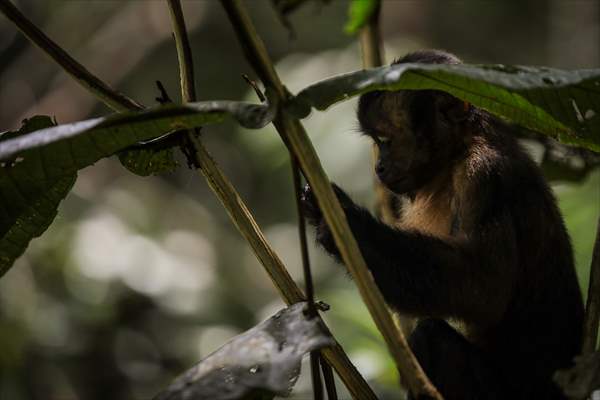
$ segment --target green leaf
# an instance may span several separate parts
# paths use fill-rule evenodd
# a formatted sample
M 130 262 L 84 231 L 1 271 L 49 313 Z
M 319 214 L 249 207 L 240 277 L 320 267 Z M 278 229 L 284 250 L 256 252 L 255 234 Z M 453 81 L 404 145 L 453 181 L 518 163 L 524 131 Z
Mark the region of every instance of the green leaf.
M 12 179 L 9 171 L 23 161 L 17 157 L 12 159 L 8 159 L 0 164 L 0 183 L 2 187 L 0 191 L 0 213 L 2 221 L 10 220 L 0 235 L 0 277 L 4 274 L 18 257 L 23 253 L 31 240 L 41 235 L 53 221 L 57 213 L 58 205 L 68 193 L 76 180 L 76 173 L 70 173 L 51 182 L 39 190 L 31 191 L 23 190 L 20 183 Z M 29 132 L 53 126 L 55 122 L 48 116 L 35 116 L 23 121 L 23 126 L 19 131 L 3 133 L 0 139 L 21 137 Z M 11 203 L 18 203 L 15 207 L 11 207 Z M 11 211 L 15 214 L 6 214 Z
M 344 28 L 345 32 L 348 34 L 356 34 L 362 27 L 366 25 L 373 14 L 379 7 L 380 0 L 351 0 L 348 12 L 348 20 Z
M 540 67 L 516 67 L 500 65 L 439 65 L 411 63 L 394 65 L 340 75 L 314 84 L 301 91 L 288 105 L 288 111 L 301 118 L 309 115 L 311 107 L 323 110 L 336 103 L 373 90 L 432 89 L 444 91 L 498 116 L 506 118 L 529 129 L 548 135 L 568 144 L 578 145 L 596 151 L 600 151 L 600 69 L 575 70 L 569 71 Z
M 0 136 L 0 161 L 21 155 L 26 160 L 18 165 L 29 167 L 31 163 L 30 157 L 25 157 L 30 154 L 37 158 L 41 156 L 50 157 L 56 164 L 45 163 L 46 174 L 52 175 L 68 170 L 74 171 L 89 165 L 104 157 L 109 156 L 136 143 L 151 140 L 173 131 L 200 127 L 208 124 L 221 122 L 228 116 L 233 116 L 242 126 L 252 129 L 258 129 L 271 122 L 275 113 L 274 107 L 234 101 L 210 101 L 206 102 L 189 103 L 184 106 L 178 105 L 166 105 L 140 112 L 129 112 L 62 125 L 37 131 L 16 138 L 4 140 Z M 40 168 L 36 168 L 37 175 L 42 176 Z
M 173 172 L 178 168 L 179 164 L 175 159 L 174 154 L 174 148 L 169 148 L 157 150 L 143 146 L 139 148 L 129 149 L 119 153 L 119 160 L 130 172 L 142 176 L 146 176 Z
M 210 102 L 190 103 L 185 106 L 169 105 L 141 112 L 124 113 L 53 127 L 48 117 L 35 117 L 18 132 L 8 132 L 0 136 L 0 242 L 0 276 L 11 266 L 15 258 L 23 252 L 30 239 L 40 235 L 52 221 L 56 213 L 56 207 L 74 181 L 76 172 L 104 157 L 110 156 L 139 142 L 150 140 L 174 131 L 193 128 L 221 121 L 230 115 L 247 128 L 259 128 L 272 121 L 275 111 L 274 107 L 237 102 Z M 144 161 L 149 165 L 137 167 L 153 171 L 154 166 L 148 164 L 156 160 L 155 155 L 149 155 Z M 31 133 L 32 128 L 39 128 L 39 118 L 47 118 L 45 128 Z M 163 154 L 159 156 L 161 163 Z
M 289 306 L 255 327 L 234 338 L 179 377 L 167 388 L 154 397 L 154 400 L 256 400 L 271 399 L 276 395 L 287 397 L 296 382 L 300 372 L 300 361 L 305 354 L 313 350 L 333 345 L 334 341 L 327 332 L 319 318 L 312 318 L 304 314 L 308 303 L 302 302 Z

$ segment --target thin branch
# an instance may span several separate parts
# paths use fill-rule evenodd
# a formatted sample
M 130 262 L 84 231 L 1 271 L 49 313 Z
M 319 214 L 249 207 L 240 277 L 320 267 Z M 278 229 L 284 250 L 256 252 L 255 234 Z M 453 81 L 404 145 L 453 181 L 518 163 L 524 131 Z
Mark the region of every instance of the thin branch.
M 192 55 L 186 28 L 181 4 L 179 0 L 167 0 L 173 24 L 173 29 L 180 69 L 180 79 L 182 94 L 182 102 L 191 102 L 196 101 L 194 74 Z
M 187 139 L 194 151 L 192 163 L 198 167 L 240 231 L 248 241 L 270 276 L 274 284 L 289 305 L 303 299 L 303 294 L 294 282 L 282 263 L 266 241 L 245 205 L 231 184 L 218 168 L 209 154 L 194 134 L 190 130 L 187 134 Z M 190 102 L 196 100 L 191 51 L 181 5 L 179 0 L 167 0 L 169 5 L 174 28 L 177 51 L 180 68 L 181 85 L 183 102 Z M 294 180 L 299 219 L 299 231 L 303 263 L 309 303 L 309 309 L 313 317 L 318 317 L 314 302 L 314 292 L 309 262 L 304 220 L 300 212 L 300 177 L 297 164 L 291 154 Z M 323 400 L 323 390 L 319 366 L 320 352 L 316 351 L 310 354 L 314 394 L 315 400 Z M 338 344 L 330 350 L 329 355 L 338 362 L 349 364 L 349 361 Z M 355 371 L 351 365 L 346 365 L 343 373 L 351 375 Z M 362 376 L 357 383 L 361 384 Z M 191 149 L 186 145 L 186 151 Z
M 600 321 L 600 216 L 598 219 L 596 237 L 590 270 L 589 286 L 584 323 L 584 333 L 582 350 L 582 354 L 589 354 L 595 351 L 597 343 L 599 323 Z
M 276 254 L 267 242 L 262 232 L 239 195 L 197 138 L 193 135 L 192 142 L 195 151 L 193 155 L 210 187 L 216 195 L 226 210 L 235 226 L 247 241 L 272 280 L 280 295 L 288 305 L 307 300 L 302 292 L 295 283 Z M 351 362 L 340 345 L 336 343 L 335 346 L 325 348 L 321 351 L 326 360 L 334 368 L 348 388 L 354 399 L 377 400 L 367 383 Z
M 323 372 L 324 380 L 328 395 L 328 400 L 338 400 L 333 372 L 331 366 L 321 358 L 321 365 Z
M 105 104 L 116 111 L 140 110 L 144 107 L 130 98 L 112 88 L 93 74 L 80 64 L 59 46 L 49 38 L 20 12 L 9 0 L 0 0 L 0 10 L 9 20 L 13 22 L 26 37 L 64 69 L 70 75 L 81 85 L 97 97 Z
M 304 274 L 305 290 L 308 302 L 308 310 L 311 318 L 316 317 L 318 313 L 315 306 L 314 299 L 314 287 L 310 265 L 306 234 L 305 220 L 301 211 L 301 179 L 299 166 L 297 161 L 290 152 L 293 183 L 298 220 L 298 230 L 300 245 L 303 270 Z M 313 390 L 313 396 L 314 400 L 323 400 L 323 390 L 320 372 L 320 352 L 317 350 L 310 353 L 310 361 Z
M 248 83 L 248 85 L 252 87 L 255 92 L 261 103 L 266 101 L 266 97 L 265 96 L 260 89 L 255 81 L 251 79 L 248 75 L 244 74 L 242 74 L 242 78 Z
M 206 179 L 210 187 L 217 196 L 237 228 L 250 245 L 256 256 L 264 267 L 277 289 L 280 295 L 288 305 L 307 300 L 305 296 L 295 283 L 280 259 L 267 242 L 263 234 L 243 201 L 231 183 L 218 167 L 206 149 L 193 134 L 190 139 L 193 146 L 195 160 L 200 167 L 200 171 Z
M 91 74 L 43 34 L 30 22 L 24 18 L 12 4 L 5 0 L 0 0 L 0 10 L 24 32 L 29 39 L 37 45 L 68 71 L 85 88 L 97 97 L 108 106 L 118 111 L 143 109 L 143 106 L 117 92 Z M 234 210 L 247 218 L 242 220 L 243 228 L 249 231 L 248 235 L 258 239 L 250 244 L 288 305 L 304 300 L 304 296 L 287 272 L 275 254 L 266 242 L 256 223 L 251 216 L 245 206 L 234 191 L 235 196 L 227 196 L 241 201 L 232 205 Z M 342 348 L 336 342 L 335 346 L 325 349 L 323 353 L 327 359 L 336 369 L 344 381 L 350 382 L 349 386 L 358 398 L 371 399 L 375 398 L 367 384 L 352 364 Z M 211 186 L 217 195 L 218 195 L 228 188 L 217 189 Z M 212 174 L 222 174 L 215 164 Z
M 395 325 L 391 314 L 368 270 L 349 227 L 348 223 L 313 147 L 303 127 L 299 121 L 285 112 L 281 112 L 274 121 L 275 126 L 285 143 L 297 158 L 304 174 L 312 188 L 346 266 L 352 275 L 362 297 L 384 338 L 400 372 L 407 383 L 410 390 L 416 397 L 427 396 L 433 399 L 441 399 L 440 395 L 429 381 L 409 348 L 405 338 Z M 287 93 L 274 69 L 263 42 L 258 35 L 245 9 L 239 0 L 221 0 L 248 60 L 255 68 L 258 75 L 266 86 L 274 89 L 275 93 L 283 102 L 287 97 Z

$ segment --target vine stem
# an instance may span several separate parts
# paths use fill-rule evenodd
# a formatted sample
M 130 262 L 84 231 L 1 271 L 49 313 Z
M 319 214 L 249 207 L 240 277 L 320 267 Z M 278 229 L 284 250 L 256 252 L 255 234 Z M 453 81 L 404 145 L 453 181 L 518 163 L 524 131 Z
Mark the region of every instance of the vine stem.
M 597 224 L 597 229 L 590 270 L 590 274 L 587 301 L 584 321 L 584 325 L 583 334 L 584 332 L 582 351 L 583 354 L 589 354 L 595 351 L 597 343 L 599 323 L 600 321 L 600 215 Z
M 301 123 L 281 109 L 274 124 L 284 142 L 298 159 L 304 175 L 310 184 L 327 223 L 331 230 L 343 260 L 357 284 L 359 291 L 377 326 L 386 341 L 389 350 L 402 376 L 407 383 L 409 389 L 416 397 L 427 396 L 432 399 L 442 399 L 441 395 L 427 378 L 410 349 L 403 334 L 397 327 L 388 308 L 365 263 L 342 210 L 313 147 Z M 240 0 L 220 0 L 231 22 L 246 57 L 266 86 L 272 88 L 283 104 L 289 95 L 279 79 L 265 47 Z
M 196 101 L 195 83 L 192 54 L 186 27 L 182 8 L 179 0 L 167 0 L 173 24 L 173 30 L 179 62 L 180 78 L 180 85 L 182 93 L 182 102 L 192 102 Z
M 60 66 L 80 84 L 95 95 L 105 104 L 116 111 L 139 110 L 143 109 L 143 106 L 125 95 L 117 91 L 101 80 L 74 59 L 70 55 L 47 36 L 36 26 L 30 21 L 8 0 L 0 0 L 0 10 L 10 21 L 14 23 L 23 34 L 33 43 Z
M 305 286 L 306 295 L 308 303 L 309 318 L 317 317 L 318 313 L 314 303 L 314 288 L 310 264 L 306 235 L 305 221 L 301 209 L 301 179 L 299 165 L 293 154 L 290 153 L 292 175 L 295 198 L 298 220 L 298 229 Z M 310 362 L 313 392 L 313 396 L 314 400 L 323 400 L 323 389 L 320 372 L 320 352 L 317 350 L 310 353 Z

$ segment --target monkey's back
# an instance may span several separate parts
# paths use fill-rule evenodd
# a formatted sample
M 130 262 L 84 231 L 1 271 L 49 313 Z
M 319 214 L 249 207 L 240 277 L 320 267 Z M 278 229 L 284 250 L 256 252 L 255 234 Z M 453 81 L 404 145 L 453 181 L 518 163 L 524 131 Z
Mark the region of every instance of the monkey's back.
M 488 208 L 501 207 L 508 215 L 513 227 L 516 256 L 516 273 L 508 305 L 502 318 L 484 333 L 485 351 L 498 363 L 499 373 L 505 376 L 508 385 L 522 390 L 521 398 L 563 398 L 551 381 L 552 374 L 558 369 L 568 367 L 580 350 L 582 337 L 583 304 L 574 265 L 571 243 L 554 197 L 539 168 L 519 146 L 511 134 L 500 131 L 500 135 L 488 138 L 490 145 L 495 146 L 505 159 L 495 166 L 501 170 L 491 172 L 500 188 L 487 193 L 495 195 L 494 199 L 481 199 Z

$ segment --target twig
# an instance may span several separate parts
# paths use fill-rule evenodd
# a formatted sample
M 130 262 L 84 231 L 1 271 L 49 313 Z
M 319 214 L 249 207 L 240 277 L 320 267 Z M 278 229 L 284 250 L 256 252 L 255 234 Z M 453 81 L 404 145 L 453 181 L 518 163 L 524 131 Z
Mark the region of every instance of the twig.
M 301 181 L 299 165 L 293 154 L 290 153 L 293 183 L 298 219 L 298 229 L 301 253 L 305 284 L 305 290 L 308 302 L 308 309 L 309 315 L 312 319 L 318 315 L 314 301 L 314 288 L 309 258 L 306 236 L 305 220 L 302 214 L 301 207 Z M 313 390 L 313 396 L 314 400 L 323 400 L 323 390 L 320 373 L 320 352 L 317 350 L 310 353 L 310 361 Z
M 167 0 L 173 23 L 173 30 L 176 46 L 179 62 L 181 88 L 182 92 L 182 102 L 191 102 L 196 101 L 196 97 L 194 81 L 194 75 L 192 55 L 186 28 L 181 4 L 179 0 Z
M 162 105 L 172 103 L 172 100 L 168 94 L 164 86 L 160 80 L 157 80 L 155 83 L 160 93 L 161 94 L 154 99 Z
M 69 74 L 81 85 L 87 89 L 97 97 L 105 104 L 116 111 L 139 110 L 143 108 L 141 105 L 125 95 L 118 92 L 93 74 L 80 64 L 48 37 L 30 21 L 8 0 L 0 0 L 0 10 L 9 20 L 13 22 L 26 37 L 64 69 Z
M 280 294 L 287 304 L 291 304 L 305 300 L 303 294 L 268 244 L 253 218 L 231 185 L 227 186 L 218 186 L 223 183 L 218 180 L 210 181 L 216 176 L 223 174 L 213 162 L 213 169 L 208 169 L 209 173 L 202 170 L 209 183 L 214 183 L 211 187 L 221 201 L 230 201 L 231 209 L 227 209 L 234 223 L 245 237 L 252 237 L 248 241 L 260 261 L 278 289 Z M 19 26 L 24 25 L 23 32 L 29 32 L 26 36 L 48 54 L 53 54 L 53 58 L 60 66 L 64 64 L 75 68 L 75 72 L 71 75 L 85 88 L 100 99 L 106 105 L 119 111 L 126 110 L 140 110 L 144 107 L 114 90 L 103 82 L 95 83 L 99 79 L 88 73 L 84 73 L 85 68 L 76 63 L 68 62 L 73 59 L 65 52 L 48 39 L 32 24 L 28 21 L 6 0 L 0 0 L 0 10 Z M 344 382 L 346 382 L 353 396 L 358 399 L 377 399 L 364 379 L 358 372 L 338 343 L 337 345 L 321 350 L 327 360 L 336 370 Z M 96 90 L 96 86 L 103 88 L 107 93 Z M 209 156 L 204 161 L 210 165 L 211 160 Z M 196 143 L 201 146 L 194 136 L 192 143 Z M 239 216 L 239 221 L 235 219 L 235 215 Z M 63 56 L 67 61 L 60 60 Z M 58 50 L 52 49 L 57 46 Z
M 328 400 L 338 400 L 333 372 L 331 366 L 322 359 L 320 359 L 325 383 L 328 395 Z
M 590 270 L 590 274 L 588 292 L 583 331 L 584 333 L 582 350 L 582 354 L 589 354 L 595 351 L 597 343 L 599 322 L 600 320 L 600 216 L 597 225 L 596 239 L 595 241 Z
M 331 230 L 343 260 L 352 275 L 362 297 L 384 338 L 400 372 L 407 383 L 410 390 L 416 397 L 427 396 L 433 399 L 441 399 L 440 395 L 425 375 L 409 348 L 405 338 L 395 325 L 390 312 L 378 288 L 375 284 L 367 268 L 341 208 L 312 145 L 299 121 L 282 111 L 274 121 L 275 126 L 285 143 L 297 158 L 304 174 L 312 188 L 328 225 Z M 277 96 L 284 102 L 288 96 L 274 68 L 263 43 L 258 35 L 245 9 L 239 0 L 221 0 L 248 60 L 254 68 L 265 85 L 272 88 Z
M 253 88 L 257 96 L 262 103 L 266 100 L 265 96 L 260 89 L 255 81 L 249 78 L 249 76 L 245 74 L 242 74 L 242 78 Z
M 295 283 L 276 254 L 267 242 L 263 234 L 242 200 L 231 184 L 199 141 L 195 137 L 191 140 L 195 150 L 194 157 L 200 165 L 200 170 L 206 179 L 210 187 L 216 195 L 226 210 L 235 226 L 247 241 L 272 280 L 280 295 L 288 305 L 307 300 L 302 292 Z M 345 383 L 354 398 L 363 400 L 376 400 L 375 396 L 364 379 L 351 362 L 340 345 L 336 343 L 337 345 L 320 350 L 324 357 L 333 367 Z
M 264 266 L 276 287 L 289 304 L 304 300 L 304 296 L 293 280 L 276 254 L 269 246 L 243 202 L 231 184 L 218 168 L 209 154 L 194 134 L 190 130 L 186 138 L 191 146 L 186 146 L 185 152 L 188 157 L 188 162 L 198 167 L 240 231 L 251 245 L 257 256 Z M 184 102 L 195 101 L 192 59 L 180 2 L 179 0 L 167 0 L 170 8 L 175 34 L 175 38 L 180 69 L 182 96 Z M 314 303 L 314 293 L 310 271 L 304 223 L 303 217 L 299 214 L 300 220 L 299 225 L 303 264 L 305 269 L 305 276 L 309 301 L 309 309 L 314 317 L 318 316 Z M 319 352 L 312 352 L 310 356 L 315 400 L 323 400 L 323 390 L 319 370 Z M 345 369 L 342 373 L 352 375 L 355 371 L 339 345 L 328 350 L 329 357 L 344 365 Z M 297 165 L 294 161 L 293 166 L 297 202 L 300 195 L 300 178 Z M 363 379 L 359 374 L 358 385 Z M 190 147 L 194 150 L 192 154 L 189 153 Z M 298 201 L 298 212 L 300 205 Z

